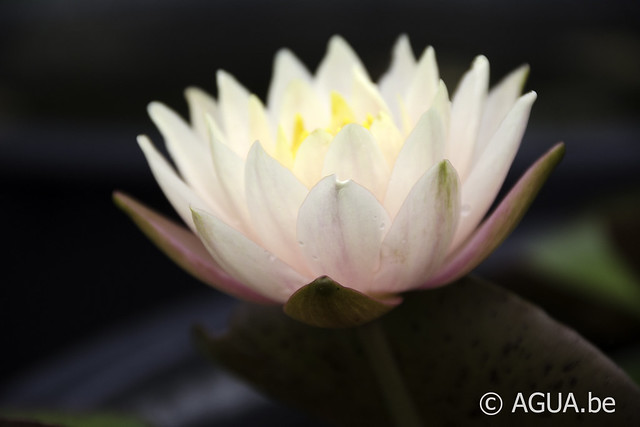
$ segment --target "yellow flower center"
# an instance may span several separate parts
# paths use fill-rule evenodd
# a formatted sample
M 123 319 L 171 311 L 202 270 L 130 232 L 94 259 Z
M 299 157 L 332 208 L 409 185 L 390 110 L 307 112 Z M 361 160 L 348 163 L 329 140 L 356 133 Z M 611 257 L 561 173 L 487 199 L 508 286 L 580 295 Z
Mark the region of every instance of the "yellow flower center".
M 288 139 L 283 129 L 279 129 L 277 140 L 275 157 L 285 166 L 291 168 L 301 145 L 305 139 L 309 136 L 310 132 L 305 126 L 303 116 L 299 113 L 295 115 L 291 140 Z M 334 136 L 346 125 L 357 122 L 355 115 L 345 98 L 336 91 L 332 91 L 330 95 L 331 109 L 331 115 L 329 124 L 324 130 Z M 365 119 L 360 124 L 368 130 L 376 118 L 373 115 L 368 113 Z

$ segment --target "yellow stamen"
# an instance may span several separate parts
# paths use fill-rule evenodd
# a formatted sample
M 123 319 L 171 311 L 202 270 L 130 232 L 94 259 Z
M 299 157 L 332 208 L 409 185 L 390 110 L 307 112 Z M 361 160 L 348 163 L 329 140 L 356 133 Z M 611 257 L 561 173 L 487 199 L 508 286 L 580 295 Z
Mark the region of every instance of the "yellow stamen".
M 331 122 L 327 130 L 332 134 L 336 134 L 344 125 L 355 122 L 355 115 L 344 98 L 337 91 L 331 91 Z
M 301 114 L 297 113 L 295 117 L 291 148 L 292 158 L 293 156 L 294 160 L 298 150 L 302 142 L 306 139 L 309 134 L 304 125 L 304 121 Z
M 372 114 L 369 113 L 368 112 L 364 121 L 363 119 L 362 126 L 366 128 L 366 129 L 370 129 L 371 127 L 371 126 L 376 119 Z

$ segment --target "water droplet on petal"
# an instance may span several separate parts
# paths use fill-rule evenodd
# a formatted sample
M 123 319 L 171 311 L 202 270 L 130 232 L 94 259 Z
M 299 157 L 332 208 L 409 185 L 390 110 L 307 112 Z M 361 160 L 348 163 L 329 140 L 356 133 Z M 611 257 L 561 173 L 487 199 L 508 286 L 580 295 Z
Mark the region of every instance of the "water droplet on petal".
M 380 230 L 384 230 L 386 226 L 387 225 L 383 222 L 381 223 L 380 224 Z
M 299 246 L 302 247 L 306 244 L 302 241 L 298 241 Z
M 272 263 L 276 261 L 276 256 L 272 255 L 271 255 L 269 257 L 269 262 L 273 262 Z
M 316 261 L 320 258 L 316 255 L 312 255 L 312 259 Z
M 469 204 L 465 204 L 461 206 L 461 216 L 467 216 L 469 215 L 471 210 L 471 206 Z

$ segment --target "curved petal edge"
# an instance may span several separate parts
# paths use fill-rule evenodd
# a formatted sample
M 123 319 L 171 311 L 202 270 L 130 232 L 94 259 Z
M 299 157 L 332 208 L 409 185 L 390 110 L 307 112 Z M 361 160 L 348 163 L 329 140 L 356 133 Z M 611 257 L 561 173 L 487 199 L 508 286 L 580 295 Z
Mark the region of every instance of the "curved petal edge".
M 564 143 L 558 143 L 534 163 L 525 173 L 500 203 L 490 216 L 482 223 L 465 243 L 445 261 L 442 268 L 423 285 L 421 289 L 430 288 L 449 283 L 467 274 L 479 264 L 498 247 L 513 230 L 522 218 L 552 171 L 564 156 L 565 148 Z
M 211 257 L 199 239 L 194 233 L 152 210 L 133 198 L 118 191 L 114 191 L 113 196 L 114 203 L 121 209 L 160 250 L 183 269 L 199 280 L 223 292 L 242 299 L 258 303 L 272 303 L 274 302 L 247 288 L 243 285 L 223 272 Z
M 384 299 L 375 299 L 353 289 L 342 286 L 327 276 L 321 276 L 298 290 L 292 295 L 284 306 L 284 311 L 289 317 L 311 326 L 326 328 L 346 328 L 358 326 L 372 321 L 385 314 L 401 303 L 402 298 L 394 296 Z

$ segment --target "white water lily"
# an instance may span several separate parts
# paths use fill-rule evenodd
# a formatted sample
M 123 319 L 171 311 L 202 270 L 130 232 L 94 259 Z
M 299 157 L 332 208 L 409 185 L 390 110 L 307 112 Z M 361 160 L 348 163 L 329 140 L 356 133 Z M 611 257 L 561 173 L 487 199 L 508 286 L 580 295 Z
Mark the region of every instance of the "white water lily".
M 515 226 L 561 153 L 561 146 L 551 151 L 532 167 L 492 215 L 482 222 L 497 194 L 518 149 L 536 93 L 520 95 L 529 67 L 517 68 L 489 92 L 489 63 L 483 55 L 476 58 L 450 100 L 448 89 L 440 78 L 433 48 L 427 48 L 416 60 L 406 36 L 400 38 L 393 49 L 391 66 L 376 85 L 350 46 L 340 36 L 331 38 L 327 53 L 313 76 L 289 50 L 278 51 L 266 106 L 226 72 L 217 71 L 218 100 L 193 87 L 186 91 L 191 116 L 190 125 L 164 104 L 153 102 L 148 111 L 163 136 L 177 171 L 165 160 L 145 135 L 137 139 L 162 190 L 190 230 L 172 224 L 128 197 L 117 193 L 116 199 L 152 239 L 179 264 L 204 281 L 224 291 L 248 300 L 286 303 L 294 293 L 320 276 L 328 276 L 343 286 L 384 302 L 403 292 L 443 285 L 467 273 L 491 252 Z

